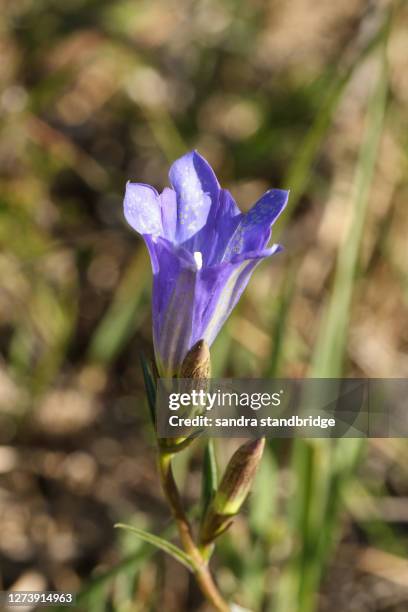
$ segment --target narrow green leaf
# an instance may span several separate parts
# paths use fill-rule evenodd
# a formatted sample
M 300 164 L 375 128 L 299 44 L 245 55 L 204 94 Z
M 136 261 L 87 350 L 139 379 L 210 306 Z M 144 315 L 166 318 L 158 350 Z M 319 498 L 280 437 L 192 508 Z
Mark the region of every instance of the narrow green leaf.
M 218 481 L 218 470 L 215 453 L 214 442 L 212 439 L 208 439 L 205 447 L 204 454 L 202 478 L 202 515 L 203 517 L 217 489 Z
M 251 528 L 256 535 L 267 537 L 273 529 L 273 518 L 277 494 L 277 483 L 278 481 L 276 460 L 268 445 L 266 445 L 264 454 L 256 475 L 249 499 L 249 521 Z
M 196 570 L 195 564 L 189 555 L 170 542 L 160 537 L 150 533 L 140 528 L 120 523 L 116 523 L 113 527 L 128 530 L 144 541 L 164 551 L 178 561 L 188 569 L 193 572 Z
M 272 349 L 270 358 L 264 373 L 264 378 L 274 378 L 278 377 L 284 352 L 284 341 L 286 333 L 287 324 L 290 308 L 295 286 L 296 275 L 292 266 L 288 273 L 279 297 L 278 312 L 274 322 L 274 328 L 272 332 Z
M 140 357 L 145 388 L 146 392 L 149 411 L 152 423 L 155 428 L 156 422 L 156 384 L 152 373 L 148 363 L 146 359 L 142 353 Z
M 369 196 L 382 129 L 387 95 L 387 83 L 385 64 L 371 99 L 368 111 L 368 122 L 365 140 L 362 145 L 359 161 L 356 171 L 354 184 L 353 203 L 354 218 L 350 226 L 350 231 L 345 243 L 347 247 L 339 250 L 336 274 L 332 294 L 321 328 L 315 352 L 312 374 L 318 377 L 337 376 L 341 373 L 343 357 L 345 353 L 345 348 L 354 280 L 356 273 Z

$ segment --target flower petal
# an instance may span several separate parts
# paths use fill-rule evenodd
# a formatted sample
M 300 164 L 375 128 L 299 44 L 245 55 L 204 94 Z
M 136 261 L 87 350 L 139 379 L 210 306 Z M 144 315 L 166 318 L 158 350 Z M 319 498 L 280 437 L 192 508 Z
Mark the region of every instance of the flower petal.
M 199 251 L 202 255 L 203 263 L 206 267 L 218 264 L 222 261 L 226 249 L 243 216 L 236 204 L 231 194 L 226 190 L 221 189 L 216 203 L 212 205 L 205 225 L 198 233 L 183 244 L 186 249 L 192 251 Z
M 248 257 L 202 270 L 196 289 L 195 314 L 193 325 L 194 330 L 201 330 L 198 339 L 203 338 L 210 347 L 220 329 L 231 313 L 248 283 L 252 273 L 258 264 L 266 257 L 276 252 L 279 248 L 271 248 L 258 253 L 251 253 Z
M 227 247 L 223 260 L 228 261 L 238 254 L 265 248 L 269 240 L 272 226 L 287 204 L 289 192 L 284 190 L 273 189 L 266 192 L 257 202 L 247 214 L 242 216 L 242 219 Z
M 141 234 L 160 235 L 162 231 L 162 226 L 159 195 L 156 190 L 150 186 L 144 184 L 127 182 L 124 203 L 124 214 L 127 221 L 131 227 Z
M 176 373 L 188 351 L 191 347 L 192 325 L 194 310 L 195 287 L 197 271 L 197 266 L 193 256 L 187 251 L 181 247 L 176 247 L 164 239 L 160 238 L 154 244 L 154 257 L 155 261 L 153 283 L 153 335 L 157 364 L 161 374 L 171 376 Z
M 176 194 L 174 190 L 166 187 L 160 195 L 161 214 L 163 231 L 162 236 L 171 242 L 175 242 L 177 225 L 177 201 Z
M 197 152 L 193 151 L 176 160 L 170 168 L 169 177 L 177 196 L 177 218 L 176 239 L 177 243 L 183 243 L 196 234 L 206 223 L 211 206 L 217 202 L 220 186 L 213 171 L 207 162 Z
M 267 249 L 237 256 L 234 261 L 200 269 L 194 265 L 194 258 L 184 249 L 175 247 L 166 241 L 158 238 L 155 247 L 159 263 L 157 271 L 154 276 L 153 293 L 153 310 L 154 340 L 157 363 L 161 374 L 167 376 L 177 375 L 182 362 L 187 353 L 198 340 L 203 339 L 211 345 L 223 324 L 230 315 L 246 286 L 254 269 L 261 261 L 279 250 L 279 244 Z

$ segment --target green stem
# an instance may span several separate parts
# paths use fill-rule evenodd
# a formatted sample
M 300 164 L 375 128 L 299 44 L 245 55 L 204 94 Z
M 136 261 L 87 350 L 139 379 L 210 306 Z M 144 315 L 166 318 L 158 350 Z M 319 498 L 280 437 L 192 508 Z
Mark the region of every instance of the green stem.
M 195 576 L 198 584 L 203 594 L 218 612 L 230 612 L 230 608 L 220 593 L 211 575 L 207 561 L 200 552 L 194 540 L 190 524 L 184 510 L 174 477 L 171 462 L 172 458 L 172 454 L 164 453 L 159 451 L 158 466 L 162 487 L 176 523 L 179 533 L 181 543 L 186 553 L 190 556 L 195 568 Z

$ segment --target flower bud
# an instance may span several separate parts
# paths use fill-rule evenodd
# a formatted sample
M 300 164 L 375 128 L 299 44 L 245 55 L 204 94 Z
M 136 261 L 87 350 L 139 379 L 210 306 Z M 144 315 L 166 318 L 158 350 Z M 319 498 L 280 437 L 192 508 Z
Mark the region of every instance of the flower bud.
M 190 350 L 187 354 L 182 363 L 180 371 L 180 378 L 203 379 L 208 379 L 210 376 L 211 365 L 209 348 L 205 340 L 199 340 Z
M 230 526 L 232 519 L 239 511 L 248 494 L 262 456 L 266 439 L 262 438 L 242 445 L 233 455 L 226 469 L 221 482 L 214 496 L 204 517 L 200 535 L 201 543 L 205 545 L 210 543 Z

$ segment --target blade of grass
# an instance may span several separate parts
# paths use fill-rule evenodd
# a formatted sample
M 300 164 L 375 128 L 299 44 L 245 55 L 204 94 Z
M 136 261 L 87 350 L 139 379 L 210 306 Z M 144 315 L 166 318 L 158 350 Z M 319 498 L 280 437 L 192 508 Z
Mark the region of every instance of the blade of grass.
M 201 508 L 202 516 L 204 516 L 208 506 L 212 499 L 217 489 L 218 479 L 218 470 L 213 439 L 208 439 L 205 446 L 204 455 L 202 481 L 202 492 L 201 501 L 202 499 Z
M 274 327 L 272 333 L 272 350 L 270 358 L 263 374 L 264 378 L 273 378 L 278 376 L 284 356 L 284 339 L 290 310 L 290 306 L 294 292 L 296 275 L 293 266 L 286 276 L 279 298 L 279 302 L 277 315 L 274 321 Z
M 321 325 L 313 363 L 312 372 L 315 376 L 325 377 L 330 376 L 337 376 L 341 372 L 347 336 L 347 331 L 354 279 L 356 274 L 360 247 L 377 153 L 381 136 L 386 102 L 387 86 L 386 66 L 384 61 L 377 87 L 373 95 L 368 113 L 368 127 L 365 139 L 362 145 L 360 157 L 356 172 L 354 184 L 354 192 L 352 196 L 354 215 L 344 248 L 340 248 L 332 294 Z
M 156 423 L 156 388 L 153 376 L 150 368 L 145 357 L 142 353 L 140 357 L 141 362 L 142 370 L 146 393 L 148 406 L 152 424 L 155 429 Z
M 342 488 L 353 472 L 363 449 L 361 439 L 342 439 L 333 445 L 329 440 L 294 441 L 293 464 L 298 483 L 297 495 L 292 507 L 296 508 L 292 515 L 292 528 L 299 543 L 299 551 L 294 557 L 291 569 L 283 581 L 279 599 L 278 609 L 290 610 L 295 609 L 299 612 L 312 612 L 316 607 L 318 585 L 327 559 L 327 554 L 334 539 L 341 499 Z M 339 252 L 333 288 L 327 308 L 320 327 L 320 331 L 316 345 L 311 373 L 315 377 L 336 377 L 341 375 L 346 349 L 347 333 L 352 295 L 369 196 L 382 129 L 386 105 L 388 82 L 385 55 L 387 36 L 384 35 L 380 74 L 370 100 L 367 113 L 367 125 L 356 170 L 352 197 L 354 216 L 345 245 Z

